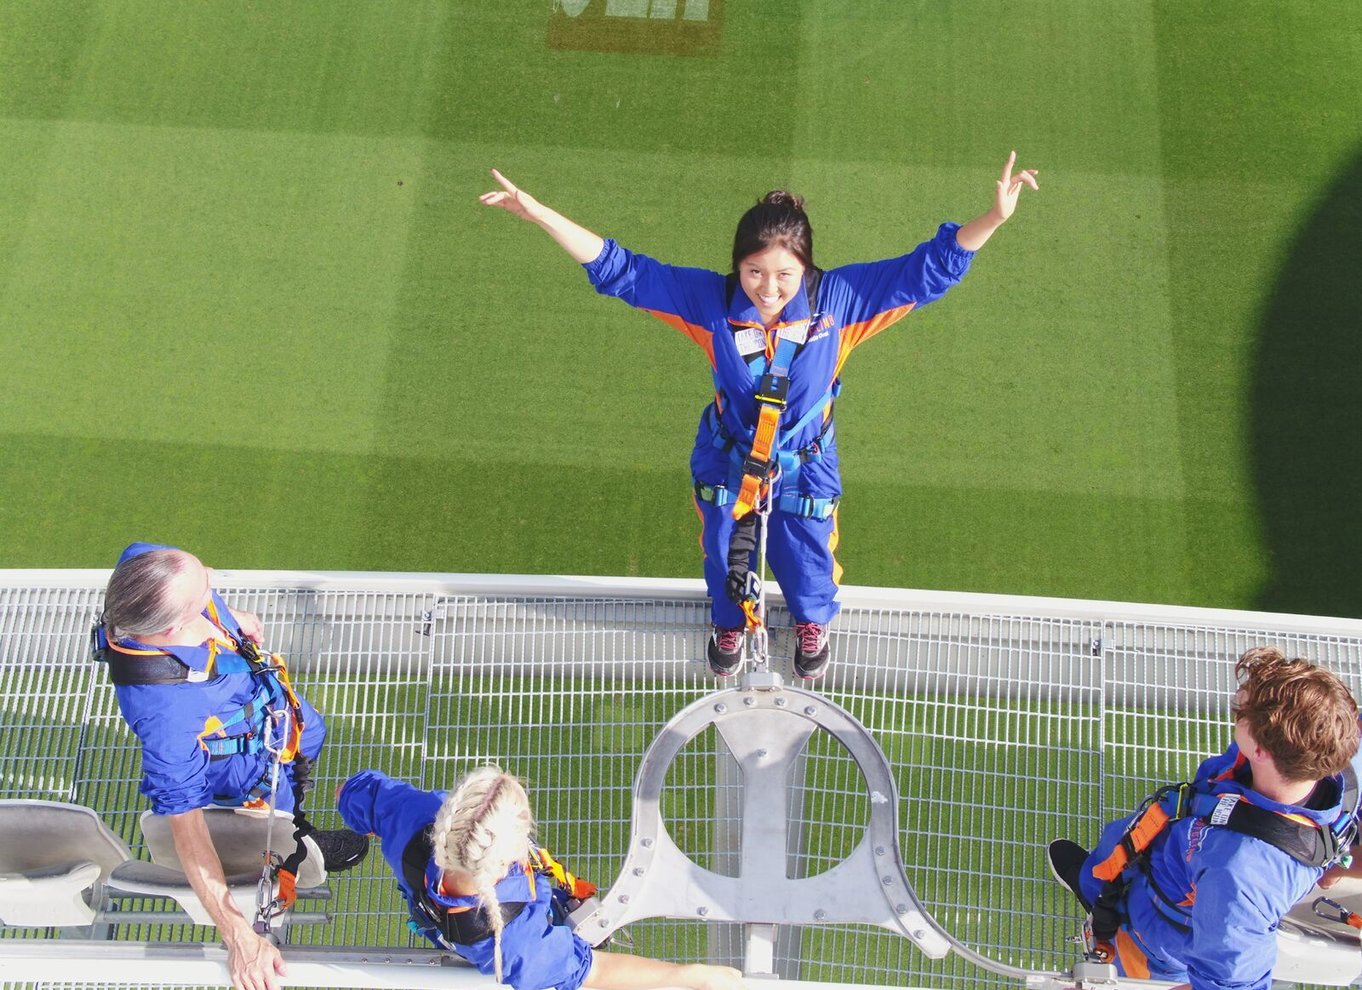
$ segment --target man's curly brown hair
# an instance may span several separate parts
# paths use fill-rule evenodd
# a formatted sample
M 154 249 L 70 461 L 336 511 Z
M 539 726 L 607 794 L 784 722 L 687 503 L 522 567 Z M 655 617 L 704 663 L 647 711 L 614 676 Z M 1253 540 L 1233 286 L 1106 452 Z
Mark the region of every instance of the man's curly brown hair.
M 1276 647 L 1260 647 L 1247 650 L 1236 663 L 1236 675 L 1242 683 L 1231 710 L 1236 721 L 1244 720 L 1256 743 L 1272 757 L 1278 772 L 1289 781 L 1318 780 L 1343 771 L 1359 748 L 1358 706 L 1348 687 L 1334 674 L 1302 658 L 1289 659 Z

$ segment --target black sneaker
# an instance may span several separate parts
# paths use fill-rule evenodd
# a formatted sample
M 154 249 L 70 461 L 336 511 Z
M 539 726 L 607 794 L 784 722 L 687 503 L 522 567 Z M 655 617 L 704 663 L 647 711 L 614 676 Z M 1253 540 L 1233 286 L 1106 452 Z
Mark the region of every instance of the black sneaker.
M 353 868 L 366 858 L 371 843 L 368 837 L 347 829 L 317 830 L 310 834 L 322 854 L 323 862 L 327 872 L 340 872 Z
M 793 663 L 795 674 L 807 680 L 815 680 L 823 676 L 830 658 L 830 649 L 828 627 L 819 623 L 808 622 L 795 624 L 795 637 L 796 645 Z
M 707 644 L 707 659 L 712 672 L 719 677 L 733 676 L 741 666 L 744 658 L 745 640 L 743 627 L 729 628 L 714 626 Z
M 1076 843 L 1066 839 L 1056 839 L 1049 844 L 1047 851 L 1047 862 L 1051 872 L 1057 881 L 1078 899 L 1085 911 L 1091 912 L 1092 908 L 1083 894 L 1080 882 L 1081 870 L 1090 853 Z

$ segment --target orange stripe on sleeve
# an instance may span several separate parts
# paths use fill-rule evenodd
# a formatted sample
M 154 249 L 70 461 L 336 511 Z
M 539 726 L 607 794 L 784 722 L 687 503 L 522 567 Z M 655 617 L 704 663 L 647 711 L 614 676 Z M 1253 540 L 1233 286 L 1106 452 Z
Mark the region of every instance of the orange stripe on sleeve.
M 832 580 L 834 584 L 840 587 L 843 571 L 842 564 L 834 557 L 840 541 L 838 517 L 838 510 L 834 509 L 832 514 L 833 526 L 828 541 L 828 550 L 834 554 Z
M 915 307 L 914 302 L 880 314 L 871 320 L 847 325 L 842 329 L 836 367 L 834 373 L 834 378 L 840 377 L 845 362 L 854 348 L 906 316 Z
M 892 325 L 904 317 L 916 306 L 915 302 L 886 311 L 865 322 L 850 324 L 842 329 L 842 341 L 850 350 Z
M 647 309 L 643 310 L 684 335 L 703 349 L 712 367 L 715 362 L 714 356 L 712 334 L 704 327 L 687 322 L 677 315 L 655 310 Z

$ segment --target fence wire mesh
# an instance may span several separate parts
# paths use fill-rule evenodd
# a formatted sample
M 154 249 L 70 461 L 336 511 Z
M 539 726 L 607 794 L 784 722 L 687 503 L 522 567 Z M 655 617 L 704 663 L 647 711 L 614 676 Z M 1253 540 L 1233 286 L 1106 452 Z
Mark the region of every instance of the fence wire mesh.
M 1265 641 L 1326 664 L 1357 688 L 1362 678 L 1362 639 L 1145 622 L 852 607 L 838 618 L 833 637 L 834 665 L 816 688 L 871 730 L 893 768 L 899 790 L 900 842 L 908 879 L 937 923 L 969 948 L 1005 966 L 1056 972 L 1072 964 L 1079 911 L 1044 867 L 1043 847 L 1058 835 L 1090 843 L 1104 821 L 1126 813 L 1153 785 L 1189 776 L 1200 758 L 1224 748 L 1235 656 Z M 309 814 L 322 829 L 340 826 L 330 795 L 353 772 L 370 766 L 429 788 L 447 788 L 472 766 L 494 760 L 528 782 L 543 841 L 582 875 L 608 885 L 625 857 L 631 818 L 631 783 L 647 745 L 672 715 L 716 686 L 702 660 L 708 628 L 708 603 L 691 598 L 541 597 L 242 586 L 223 589 L 231 604 L 263 615 L 269 646 L 287 655 L 296 686 L 326 716 L 328 733 Z M 106 673 L 89 659 L 88 633 L 100 610 L 103 589 L 0 587 L 0 797 L 70 801 L 91 807 L 141 856 L 140 749 L 120 718 Z M 956 956 L 933 962 L 894 933 L 852 926 L 811 926 L 780 931 L 775 967 L 783 977 L 836 982 L 951 987 L 1013 984 Z M 869 818 L 869 798 L 854 760 L 831 736 L 815 733 L 791 780 L 787 805 L 790 877 L 817 877 L 857 846 Z M 712 727 L 686 744 L 668 772 L 662 815 L 677 846 L 703 867 L 728 876 L 736 873 L 741 777 Z M 290 928 L 294 945 L 413 946 L 400 896 L 378 855 L 332 880 L 331 924 Z M 676 960 L 740 961 L 741 927 L 659 919 L 629 926 L 636 951 Z M 128 923 L 102 933 L 131 940 L 213 941 L 212 929 Z M 776 670 L 788 676 L 789 617 L 776 608 L 771 617 Z M 0 937 L 74 937 L 72 932 L 2 929 Z

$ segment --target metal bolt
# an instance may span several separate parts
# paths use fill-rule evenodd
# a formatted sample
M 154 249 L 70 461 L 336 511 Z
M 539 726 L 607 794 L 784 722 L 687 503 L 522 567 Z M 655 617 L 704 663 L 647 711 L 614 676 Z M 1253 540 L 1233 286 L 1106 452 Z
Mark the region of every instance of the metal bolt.
M 819 909 L 815 911 L 814 918 L 819 921 L 824 921 L 827 917 L 827 913 L 824 909 Z
M 765 758 L 769 752 L 763 748 L 756 751 L 756 756 L 759 758 Z
M 774 703 L 776 707 L 781 708 L 786 707 L 788 703 L 786 698 L 782 697 L 777 697 Z
M 649 837 L 644 837 L 641 841 L 641 845 L 645 848 L 651 848 L 653 845 L 653 839 Z
M 629 902 L 630 898 L 628 894 L 622 894 L 618 896 L 618 901 L 622 904 L 626 904 Z
M 895 906 L 895 912 L 901 915 L 906 914 L 908 910 L 908 905 L 900 903 Z
M 914 939 L 919 941 L 924 940 L 927 936 L 926 930 L 922 929 L 914 929 L 911 934 Z
M 893 878 L 890 876 L 883 876 L 882 879 L 882 884 L 885 886 L 889 886 L 893 885 Z
M 707 916 L 709 911 L 708 907 L 702 906 L 697 909 L 697 914 L 702 917 Z
M 600 927 L 604 928 L 609 926 L 609 921 L 607 917 L 603 916 L 599 918 L 598 923 Z
M 632 872 L 634 876 L 638 877 L 642 877 L 645 873 L 644 868 L 640 867 L 635 867 Z
M 746 707 L 754 707 L 756 703 L 756 699 L 750 695 L 743 698 L 743 702 Z
M 714 706 L 714 711 L 719 714 L 724 714 L 727 710 L 727 706 L 723 703 L 716 703 Z
M 886 852 L 885 847 L 881 846 L 877 846 L 874 851 L 876 856 L 884 856 Z
M 817 710 L 815 706 L 809 705 L 804 708 L 804 714 L 808 716 L 813 716 Z

